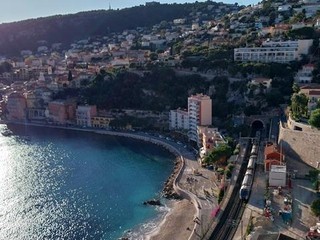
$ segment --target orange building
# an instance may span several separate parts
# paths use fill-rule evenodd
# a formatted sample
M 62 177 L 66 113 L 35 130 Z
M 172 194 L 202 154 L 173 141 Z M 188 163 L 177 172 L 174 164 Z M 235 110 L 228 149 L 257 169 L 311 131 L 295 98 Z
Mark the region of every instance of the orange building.
M 26 118 L 26 110 L 27 104 L 26 99 L 23 95 L 23 94 L 16 92 L 12 92 L 14 93 L 9 94 L 7 98 L 6 107 L 7 114 L 6 116 L 8 120 L 25 120 Z
M 283 165 L 284 163 L 284 156 L 281 152 L 278 146 L 274 144 L 267 144 L 267 145 L 264 150 L 264 159 L 265 171 L 269 172 L 271 168 L 271 165 Z
M 53 122 L 54 123 L 63 125 L 67 124 L 71 124 L 75 123 L 75 118 L 76 108 L 77 106 L 75 102 L 66 100 L 57 100 L 49 103 L 48 107 L 49 113 L 49 120 Z

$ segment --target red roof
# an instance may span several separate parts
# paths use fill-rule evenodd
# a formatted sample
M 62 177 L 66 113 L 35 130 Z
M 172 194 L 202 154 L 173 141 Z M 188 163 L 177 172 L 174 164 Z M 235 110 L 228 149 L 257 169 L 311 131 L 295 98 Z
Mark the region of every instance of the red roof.
M 320 95 L 320 91 L 318 90 L 310 90 L 309 93 L 309 95 Z
M 264 152 L 265 155 L 267 155 L 271 153 L 278 152 L 279 152 L 279 150 L 278 146 L 274 145 L 268 145 L 270 146 L 266 146 Z

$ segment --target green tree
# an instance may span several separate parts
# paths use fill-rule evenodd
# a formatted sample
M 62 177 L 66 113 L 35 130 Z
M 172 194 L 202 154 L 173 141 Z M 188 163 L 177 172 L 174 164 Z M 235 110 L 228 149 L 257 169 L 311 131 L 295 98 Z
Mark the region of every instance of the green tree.
M 266 100 L 269 106 L 275 106 L 273 107 L 280 106 L 278 105 L 284 102 L 284 100 L 283 95 L 281 93 L 279 89 L 272 89 L 271 91 L 266 94 Z
M 293 116 L 293 118 L 297 120 L 304 116 L 307 117 L 308 113 L 308 102 L 309 100 L 305 94 L 300 94 L 294 93 L 292 97 L 291 98 L 291 109 Z
M 208 164 L 215 164 L 219 161 L 224 160 L 231 156 L 232 152 L 232 148 L 227 144 L 221 144 L 212 150 L 212 151 L 209 155 L 205 157 L 204 162 Z
M 317 110 L 314 110 L 311 114 L 309 121 L 309 124 L 313 127 L 317 128 L 318 130 L 320 127 L 320 109 L 315 109 Z
M 73 79 L 72 73 L 71 70 L 69 70 L 68 75 L 68 81 L 72 81 Z
M 295 82 L 292 87 L 293 92 L 295 93 L 299 93 L 300 89 L 300 88 Z
M 152 54 L 151 52 L 149 56 L 150 60 L 154 61 L 158 59 L 158 54 L 154 52 L 152 52 Z
M 5 72 L 11 72 L 13 67 L 12 66 L 10 63 L 5 61 L 6 62 L 2 62 L 0 65 L 0 74 L 4 73 Z
M 318 200 L 314 200 L 311 205 L 311 209 L 312 211 L 317 217 L 320 216 L 320 199 L 316 199 Z

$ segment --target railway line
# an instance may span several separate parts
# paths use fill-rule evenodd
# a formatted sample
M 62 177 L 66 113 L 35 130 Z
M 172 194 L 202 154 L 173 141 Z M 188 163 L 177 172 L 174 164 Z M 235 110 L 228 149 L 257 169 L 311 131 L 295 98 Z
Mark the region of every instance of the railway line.
M 238 176 L 229 200 L 216 226 L 209 239 L 212 240 L 225 240 L 232 239 L 234 235 L 241 220 L 242 215 L 244 211 L 246 202 L 249 198 L 251 190 L 254 173 L 254 169 L 256 157 L 256 154 L 258 149 L 260 134 L 261 133 L 253 130 L 252 129 L 251 138 L 256 137 L 258 140 L 253 141 L 248 138 L 243 158 L 242 164 L 240 168 Z

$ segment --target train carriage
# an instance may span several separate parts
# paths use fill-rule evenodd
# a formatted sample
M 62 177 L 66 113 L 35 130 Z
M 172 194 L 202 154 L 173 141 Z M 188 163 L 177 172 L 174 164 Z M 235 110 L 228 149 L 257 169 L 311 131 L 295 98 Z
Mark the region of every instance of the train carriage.
M 257 155 L 258 153 L 258 145 L 256 144 L 255 143 L 252 147 L 252 149 L 250 155 L 252 156 L 253 155 Z
M 251 156 L 250 156 L 247 167 L 247 169 L 254 169 L 256 163 L 257 157 L 258 156 L 253 155 Z

